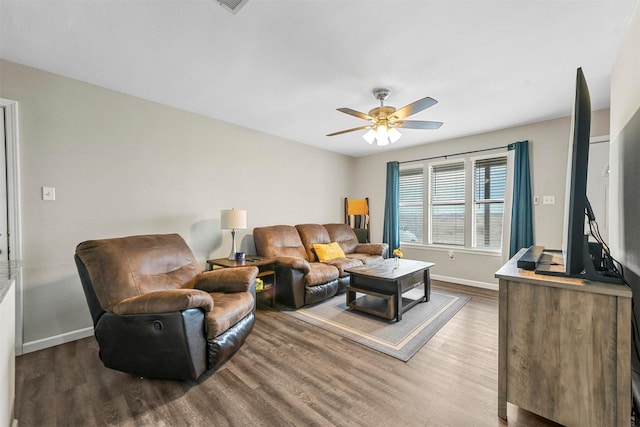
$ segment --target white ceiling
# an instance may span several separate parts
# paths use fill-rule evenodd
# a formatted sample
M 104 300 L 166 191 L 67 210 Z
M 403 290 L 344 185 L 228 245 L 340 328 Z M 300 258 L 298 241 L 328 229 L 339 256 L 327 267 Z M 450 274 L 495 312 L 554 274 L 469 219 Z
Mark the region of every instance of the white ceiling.
M 529 0 L 419 1 L 397 0 L 252 0 L 234 16 L 213 0 L 0 0 L 0 57 L 16 62 L 296 141 L 353 156 L 359 156 L 544 120 L 571 114 L 576 67 L 583 67 L 591 92 L 593 110 L 609 107 L 610 72 L 637 0 Z M 428 95 L 440 102 L 409 119 L 444 121 L 440 130 L 401 129 L 402 139 L 388 147 L 369 146 L 361 137 L 363 131 L 328 138 L 325 134 L 366 124 L 363 120 L 335 111 L 342 106 L 365 112 L 379 104 L 370 92 L 377 87 L 388 87 L 392 92 L 385 104 L 398 108 Z

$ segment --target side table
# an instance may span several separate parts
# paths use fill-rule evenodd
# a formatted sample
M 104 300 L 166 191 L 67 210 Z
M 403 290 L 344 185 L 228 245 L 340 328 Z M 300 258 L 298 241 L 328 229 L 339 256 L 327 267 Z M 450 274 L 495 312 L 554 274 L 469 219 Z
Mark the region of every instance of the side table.
M 258 267 L 259 271 L 257 277 L 262 279 L 264 282 L 264 287 L 260 290 L 256 290 L 257 294 L 267 291 L 270 292 L 271 300 L 271 307 L 275 307 L 276 287 L 276 282 L 275 259 L 271 258 L 262 257 L 254 255 L 247 255 L 244 261 L 231 260 L 224 258 L 213 259 L 207 260 L 208 269 L 211 270 L 219 268 L 233 268 L 247 266 L 253 266 Z

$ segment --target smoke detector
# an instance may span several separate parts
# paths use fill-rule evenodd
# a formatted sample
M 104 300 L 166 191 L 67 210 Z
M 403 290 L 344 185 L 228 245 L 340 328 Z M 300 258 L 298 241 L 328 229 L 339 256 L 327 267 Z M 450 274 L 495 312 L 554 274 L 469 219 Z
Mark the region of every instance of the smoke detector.
M 219 4 L 232 13 L 235 14 L 250 0 L 217 0 Z

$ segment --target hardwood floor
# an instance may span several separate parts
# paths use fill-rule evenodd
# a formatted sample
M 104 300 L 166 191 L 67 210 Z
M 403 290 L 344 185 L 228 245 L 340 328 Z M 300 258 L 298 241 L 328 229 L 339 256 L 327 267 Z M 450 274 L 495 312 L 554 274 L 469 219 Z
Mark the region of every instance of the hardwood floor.
M 17 357 L 16 365 L 16 416 L 20 426 L 83 426 L 106 425 L 137 426 L 420 426 L 501 426 L 508 425 L 497 417 L 498 292 L 434 282 L 432 286 L 471 295 L 472 299 L 408 362 L 403 362 L 266 307 L 258 311 L 254 330 L 238 353 L 216 373 L 206 374 L 194 383 L 144 379 L 104 368 L 98 358 L 98 346 L 92 337 Z M 508 412 L 509 426 L 548 426 L 554 424 L 509 404 Z

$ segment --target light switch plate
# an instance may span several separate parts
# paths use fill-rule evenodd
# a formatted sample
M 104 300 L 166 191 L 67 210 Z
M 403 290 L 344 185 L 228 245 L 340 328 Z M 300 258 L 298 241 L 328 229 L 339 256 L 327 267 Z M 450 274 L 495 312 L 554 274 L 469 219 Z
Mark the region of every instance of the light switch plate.
M 51 201 L 55 201 L 55 187 L 42 187 L 42 200 Z
M 543 196 L 543 204 L 546 205 L 554 205 L 555 203 L 555 196 Z

